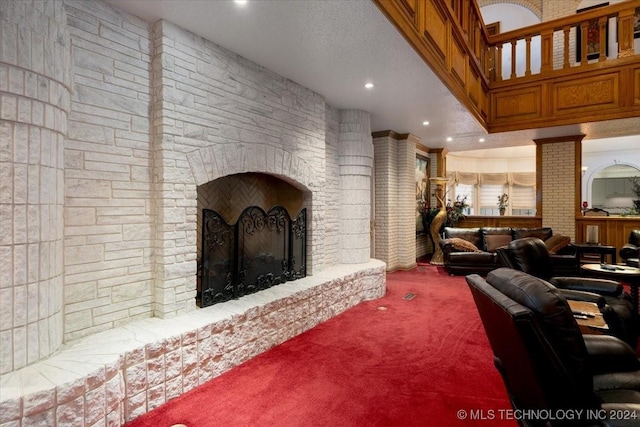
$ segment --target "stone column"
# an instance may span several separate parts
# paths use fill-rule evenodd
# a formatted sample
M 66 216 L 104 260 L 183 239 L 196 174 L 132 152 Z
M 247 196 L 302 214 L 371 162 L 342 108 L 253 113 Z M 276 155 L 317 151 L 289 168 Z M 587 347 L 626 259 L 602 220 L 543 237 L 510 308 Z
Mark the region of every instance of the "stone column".
M 62 343 L 62 325 L 63 267 L 64 142 L 67 132 L 67 115 L 70 109 L 70 44 L 63 1 L 9 1 L 1 0 L 0 6 L 0 139 L 0 373 L 7 373 L 46 358 L 59 349 Z
M 341 210 L 340 215 L 340 229 L 341 233 L 340 252 L 340 262 L 349 264 L 369 262 L 370 256 L 371 178 L 373 162 L 373 148 L 369 114 L 363 111 L 355 110 L 341 110 L 339 128 L 339 161 Z

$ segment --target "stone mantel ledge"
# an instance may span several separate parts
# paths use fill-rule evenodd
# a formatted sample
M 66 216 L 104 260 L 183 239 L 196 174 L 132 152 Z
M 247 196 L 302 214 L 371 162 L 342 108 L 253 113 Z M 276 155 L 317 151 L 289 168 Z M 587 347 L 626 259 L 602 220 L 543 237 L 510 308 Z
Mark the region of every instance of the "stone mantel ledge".
M 343 264 L 328 268 L 313 275 L 240 298 L 167 319 L 152 318 L 140 320 L 69 343 L 61 351 L 42 361 L 0 377 L 0 424 L 18 427 L 30 425 L 119 426 L 213 378 L 255 356 L 323 322 L 363 301 L 381 298 L 386 292 L 385 262 L 371 259 L 368 263 L 351 265 Z

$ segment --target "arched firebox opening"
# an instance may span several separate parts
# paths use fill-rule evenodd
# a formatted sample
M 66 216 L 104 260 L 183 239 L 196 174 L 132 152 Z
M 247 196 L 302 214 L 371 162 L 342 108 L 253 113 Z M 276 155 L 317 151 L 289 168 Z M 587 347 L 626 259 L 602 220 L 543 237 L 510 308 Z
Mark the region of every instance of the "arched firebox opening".
M 271 175 L 255 173 L 242 173 L 221 178 L 197 187 L 198 200 L 197 291 L 196 301 L 198 306 L 204 307 L 260 291 L 285 282 L 298 279 L 306 276 L 306 210 L 303 206 L 304 193 L 290 184 Z

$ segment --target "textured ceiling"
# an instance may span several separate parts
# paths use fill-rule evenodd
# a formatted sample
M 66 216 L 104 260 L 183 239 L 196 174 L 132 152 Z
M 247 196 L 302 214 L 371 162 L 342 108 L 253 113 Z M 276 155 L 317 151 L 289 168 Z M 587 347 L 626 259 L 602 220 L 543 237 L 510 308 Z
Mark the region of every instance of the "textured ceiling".
M 371 0 L 259 0 L 251 0 L 241 7 L 231 0 L 154 0 L 105 0 L 109 4 L 133 14 L 148 22 L 165 19 L 251 60 L 320 94 L 334 107 L 360 109 L 370 112 L 373 131 L 389 130 L 416 135 L 428 148 L 447 148 L 451 151 L 527 145 L 534 139 L 584 133 L 589 139 L 640 134 L 640 118 L 487 135 L 481 126 L 451 94 L 378 9 Z M 376 84 L 372 90 L 365 90 L 364 85 L 368 80 Z M 483 143 L 477 142 L 482 136 L 487 140 Z M 453 142 L 446 142 L 446 137 L 453 137 Z M 429 127 L 421 124 L 426 120 L 430 122 Z

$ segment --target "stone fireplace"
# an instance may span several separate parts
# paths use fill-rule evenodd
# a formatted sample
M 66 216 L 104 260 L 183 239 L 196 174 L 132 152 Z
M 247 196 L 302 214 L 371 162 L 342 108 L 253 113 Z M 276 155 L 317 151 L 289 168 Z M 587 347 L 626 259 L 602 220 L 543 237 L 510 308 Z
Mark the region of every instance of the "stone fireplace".
M 245 173 L 222 178 L 198 187 L 198 251 L 197 290 L 196 301 L 200 308 L 260 291 L 282 283 L 306 277 L 306 235 L 307 231 L 306 208 L 302 208 L 303 192 L 281 180 L 266 174 Z
M 2 183 L 1 293 L 0 425 L 121 425 L 264 351 L 364 301 L 381 297 L 385 291 L 385 263 L 370 259 L 370 225 L 373 149 L 368 112 L 332 108 L 320 95 L 166 21 L 147 23 L 98 1 L 35 1 L 12 2 L 0 18 L 10 40 L 0 55 L 2 110 L 0 123 L 1 165 L 14 180 Z M 197 307 L 199 255 L 203 209 L 217 210 L 230 224 L 251 206 L 268 214 L 274 206 L 282 206 L 291 220 L 306 213 L 306 239 L 286 268 L 287 272 L 305 254 L 305 277 L 205 308 Z M 249 191 L 222 193 L 243 186 Z

